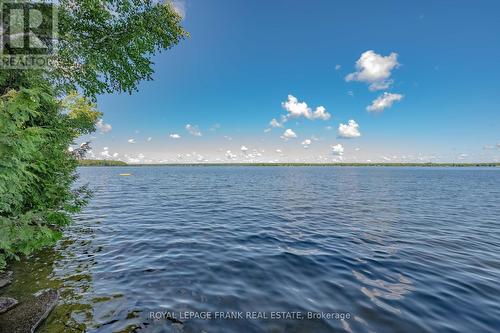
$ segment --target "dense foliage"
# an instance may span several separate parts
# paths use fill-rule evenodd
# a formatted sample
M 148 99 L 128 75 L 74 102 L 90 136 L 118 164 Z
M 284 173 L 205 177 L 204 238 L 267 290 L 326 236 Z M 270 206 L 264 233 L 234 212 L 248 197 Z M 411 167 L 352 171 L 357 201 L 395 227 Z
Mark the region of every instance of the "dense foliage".
M 52 59 L 50 68 L 43 70 L 12 70 L 0 69 L 0 271 L 5 265 L 7 260 L 51 244 L 60 237 L 61 228 L 69 223 L 71 214 L 79 210 L 90 196 L 87 187 L 73 188 L 78 161 L 90 147 L 87 143 L 72 151 L 68 149 L 79 136 L 93 132 L 101 115 L 89 100 L 95 100 L 97 94 L 115 91 L 132 92 L 140 80 L 150 79 L 153 71 L 150 56 L 159 50 L 169 48 L 188 35 L 180 26 L 180 18 L 171 5 L 147 0 L 109 0 L 105 1 L 85 0 L 60 0 L 59 4 L 59 51 Z M 76 89 L 85 97 L 75 94 Z
M 9 91 L 0 98 L 0 169 L 0 213 L 0 267 L 5 265 L 5 258 L 16 258 L 18 253 L 27 254 L 40 247 L 50 244 L 59 237 L 59 229 L 70 221 L 70 213 L 77 211 L 88 197 L 88 191 L 85 187 L 71 189 L 75 176 L 74 172 L 77 162 L 68 148 L 78 136 L 94 131 L 94 124 L 101 114 L 96 111 L 94 106 L 82 98 L 73 96 L 63 101 L 54 98 L 49 87 L 38 86 Z

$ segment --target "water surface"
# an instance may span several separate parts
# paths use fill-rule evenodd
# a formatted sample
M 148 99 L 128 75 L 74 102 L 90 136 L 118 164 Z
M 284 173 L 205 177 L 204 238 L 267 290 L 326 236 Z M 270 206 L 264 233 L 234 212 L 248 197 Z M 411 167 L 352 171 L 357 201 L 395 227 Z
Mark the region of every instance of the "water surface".
M 44 251 L 14 266 L 16 281 L 2 292 L 22 298 L 45 287 L 61 287 L 61 302 L 42 327 L 41 332 L 339 332 L 497 332 L 500 325 L 500 170 L 484 168 L 290 167 L 87 167 L 79 169 L 82 183 L 88 182 L 95 192 L 92 202 L 75 220 L 55 249 Z M 349 320 L 293 318 L 287 319 L 219 319 L 178 318 L 181 322 L 150 319 L 150 312 L 167 311 L 177 317 L 180 312 L 257 312 L 265 316 L 281 312 L 350 314 Z M 132 173 L 128 178 L 119 173 Z

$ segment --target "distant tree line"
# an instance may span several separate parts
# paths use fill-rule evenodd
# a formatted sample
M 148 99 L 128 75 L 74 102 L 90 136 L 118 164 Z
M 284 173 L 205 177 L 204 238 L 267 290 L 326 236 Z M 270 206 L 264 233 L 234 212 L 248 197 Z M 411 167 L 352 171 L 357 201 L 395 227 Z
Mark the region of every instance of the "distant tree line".
M 103 160 L 87 159 L 83 159 L 78 161 L 79 166 L 124 166 L 128 165 L 128 164 L 122 161 L 114 160 Z

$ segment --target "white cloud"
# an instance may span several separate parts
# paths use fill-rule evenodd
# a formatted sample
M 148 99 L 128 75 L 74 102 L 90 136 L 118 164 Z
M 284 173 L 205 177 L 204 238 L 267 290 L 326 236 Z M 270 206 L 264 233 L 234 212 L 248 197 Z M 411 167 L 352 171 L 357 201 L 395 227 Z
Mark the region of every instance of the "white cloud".
M 191 135 L 196 136 L 202 136 L 202 135 L 197 125 L 195 125 L 187 124 L 185 128 Z
M 382 112 L 384 109 L 389 108 L 393 105 L 394 102 L 402 100 L 403 96 L 404 95 L 391 93 L 384 92 L 384 94 L 380 96 L 372 102 L 372 104 L 366 108 L 368 110 L 366 111 L 375 112 Z
M 320 106 L 316 108 L 315 112 L 313 112 L 313 119 L 316 119 L 327 120 L 331 118 L 331 115 L 327 112 L 325 107 L 321 106 Z
M 100 133 L 107 133 L 111 131 L 112 130 L 112 126 L 110 124 L 104 123 L 103 119 L 100 119 L 96 124 L 96 129 L 100 131 Z
M 152 137 L 148 137 L 147 140 L 147 142 L 151 142 L 152 141 Z
M 353 138 L 361 136 L 360 132 L 359 131 L 359 126 L 354 120 L 350 120 L 349 119 L 348 124 L 340 124 L 338 130 L 338 134 L 340 137 L 347 138 Z
M 336 72 L 337 71 L 341 69 L 341 65 L 339 64 L 338 63 L 335 67 Z
M 311 120 L 317 119 L 326 120 L 330 119 L 331 115 L 327 112 L 325 107 L 321 106 L 317 107 L 314 113 L 308 105 L 304 102 L 299 102 L 297 98 L 292 95 L 288 95 L 288 99 L 286 102 L 282 102 L 282 106 L 288 113 L 287 117 L 295 118 L 303 116 L 304 117 Z
M 370 84 L 369 89 L 373 91 L 378 90 L 386 89 L 394 82 L 390 79 L 391 71 L 399 66 L 397 59 L 399 54 L 393 52 L 388 56 L 383 56 L 378 54 L 371 50 L 370 50 L 363 53 L 356 63 L 356 72 L 348 74 L 345 79 L 348 81 L 356 81 L 365 82 Z
M 303 148 L 307 149 L 312 142 L 310 139 L 306 139 L 301 143 L 303 146 Z
M 234 160 L 238 157 L 229 150 L 227 150 L 225 154 L 225 157 L 228 159 Z
M 240 149 L 243 154 L 246 154 L 248 150 L 248 148 L 246 146 L 242 145 Z
M 270 121 L 270 122 L 269 124 L 270 126 L 275 128 L 276 127 L 281 127 L 284 125 L 274 118 Z
M 135 139 L 131 138 L 132 139 L 128 139 L 128 143 L 133 144 L 135 144 Z
M 332 154 L 338 156 L 342 156 L 344 152 L 344 147 L 340 144 L 336 144 L 338 145 L 331 146 L 332 150 Z
M 294 131 L 290 129 L 286 129 L 282 136 L 281 137 L 281 138 L 286 140 L 292 138 L 296 138 L 297 136 L 297 135 Z
M 172 4 L 175 11 L 179 16 L 184 19 L 186 16 L 186 4 L 184 0 L 170 0 L 171 5 Z
M 282 150 L 278 149 L 276 149 L 275 152 L 281 154 L 282 152 Z
M 109 153 L 108 147 L 104 147 L 102 152 L 99 154 L 105 158 L 109 158 L 112 156 Z
M 173 133 L 168 136 L 172 139 L 179 139 L 180 137 L 180 135 L 175 133 Z

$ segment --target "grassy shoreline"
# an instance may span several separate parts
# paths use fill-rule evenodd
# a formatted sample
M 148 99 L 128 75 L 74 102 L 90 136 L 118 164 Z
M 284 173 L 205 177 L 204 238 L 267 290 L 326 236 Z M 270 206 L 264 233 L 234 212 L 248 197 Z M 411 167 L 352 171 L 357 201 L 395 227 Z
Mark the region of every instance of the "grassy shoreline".
M 180 163 L 158 164 L 128 164 L 122 161 L 102 160 L 81 160 L 79 164 L 81 166 L 187 166 L 251 166 L 274 167 L 307 167 L 311 166 L 334 167 L 500 167 L 500 163 L 495 162 L 483 163 Z

